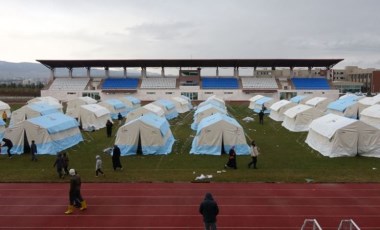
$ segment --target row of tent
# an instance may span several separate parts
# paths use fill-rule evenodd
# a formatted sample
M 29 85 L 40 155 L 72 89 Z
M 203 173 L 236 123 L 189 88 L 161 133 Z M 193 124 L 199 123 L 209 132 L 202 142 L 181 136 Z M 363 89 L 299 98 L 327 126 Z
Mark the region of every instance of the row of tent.
M 321 98 L 314 98 L 305 100 L 305 96 L 297 96 L 288 101 L 283 100 L 273 103 L 270 107 L 270 113 L 269 117 L 276 121 L 282 121 L 282 125 L 289 130 L 297 132 L 304 131 L 309 131 L 305 141 L 309 146 L 322 154 L 322 155 L 332 157 L 351 156 L 362 155 L 360 156 L 380 157 L 380 96 L 368 98 L 361 98 L 354 95 L 345 95 L 337 100 L 324 105 L 325 109 L 311 105 L 310 100 L 314 101 L 321 101 Z
M 111 104 L 116 114 L 123 112 L 117 109 L 121 109 L 124 107 L 115 99 L 111 99 L 98 103 L 93 99 L 86 97 L 80 98 L 68 102 L 67 113 L 65 116 L 62 112 L 62 105 L 55 99 L 51 97 L 45 98 L 37 98 L 30 101 L 26 105 L 12 113 L 9 127 L 5 129 L 5 122 L 0 123 L 0 134 L 4 137 L 11 139 L 14 144 L 12 149 L 12 153 L 17 154 L 27 152 L 30 145 L 31 140 L 35 140 L 39 154 L 54 154 L 77 144 L 83 140 L 79 128 L 80 124 L 84 130 L 96 130 L 105 127 L 106 122 L 114 117 L 108 108 L 107 104 Z M 157 110 L 161 110 L 160 115 L 167 124 L 166 118 L 173 118 L 178 115 L 175 105 L 178 104 L 181 112 L 185 112 L 191 110 L 190 101 L 184 97 L 172 98 L 178 103 L 169 103 L 169 100 L 159 100 L 146 106 L 140 107 L 140 102 L 138 99 L 128 98 L 131 103 L 132 111 L 145 107 L 151 107 L 155 106 Z M 141 118 L 140 120 L 146 121 L 150 116 L 144 116 L 153 112 L 150 110 L 140 114 L 137 118 Z M 164 113 L 171 110 L 176 111 L 166 114 Z M 133 121 L 132 117 L 126 122 Z M 154 121 L 150 123 L 157 126 Z M 123 115 L 127 116 L 128 112 Z M 147 138 L 151 138 L 150 134 Z

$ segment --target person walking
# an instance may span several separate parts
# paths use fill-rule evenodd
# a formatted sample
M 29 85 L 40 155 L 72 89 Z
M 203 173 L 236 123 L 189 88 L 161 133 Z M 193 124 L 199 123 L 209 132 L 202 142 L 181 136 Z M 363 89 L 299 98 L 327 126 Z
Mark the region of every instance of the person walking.
M 259 122 L 262 126 L 264 123 L 264 110 L 261 110 L 259 113 Z
M 69 200 L 69 205 L 67 211 L 66 210 L 65 214 L 72 214 L 74 211 L 74 205 L 77 200 L 79 201 L 81 205 L 80 210 L 82 211 L 87 209 L 87 204 L 85 200 L 83 198 L 81 194 L 81 179 L 79 173 L 78 175 L 75 169 L 70 169 L 69 172 L 70 177 L 71 175 L 70 181 Z
M 216 218 L 219 212 L 219 210 L 218 206 L 211 193 L 206 193 L 205 197 L 201 204 L 200 203 L 199 211 L 201 215 L 202 213 L 204 225 L 205 226 L 205 230 L 215 230 L 217 229 L 216 222 L 217 221 Z
M 257 158 L 259 154 L 260 154 L 257 146 L 256 145 L 254 140 L 253 140 L 250 147 L 250 151 L 252 159 L 252 161 L 248 164 L 248 168 L 251 168 L 252 164 L 254 169 L 257 169 Z
M 116 145 L 114 145 L 112 158 L 113 168 L 115 171 L 117 168 L 121 168 L 119 169 L 123 170 L 123 168 L 121 164 L 120 157 L 121 153 L 120 148 Z
M 65 175 L 68 175 L 69 173 L 68 166 L 69 168 L 69 158 L 66 152 L 63 152 L 62 155 L 63 168 Z
M 6 111 L 3 111 L 2 116 L 2 118 L 5 124 L 7 121 L 8 116 L 6 112 Z
M 111 137 L 112 135 L 112 131 L 113 123 L 109 120 L 107 120 L 106 125 L 106 129 L 107 137 Z
M 7 153 L 9 158 L 10 158 L 11 160 L 12 156 L 11 152 L 10 152 L 13 146 L 13 144 L 11 140 L 6 138 L 4 138 L 1 140 L 5 143 L 1 146 L 6 147 L 7 147 Z
M 32 140 L 32 143 L 30 147 L 31 157 L 31 161 L 37 161 L 37 156 L 36 158 L 37 151 L 37 147 L 34 140 Z
M 119 125 L 121 125 L 123 120 L 123 117 L 119 111 L 118 116 Z
M 232 146 L 230 150 L 229 151 L 229 159 L 227 163 L 228 164 L 225 164 L 224 168 L 230 168 L 237 169 L 236 157 L 235 146 Z
M 63 169 L 63 164 L 64 166 L 62 155 L 61 153 L 58 153 L 54 164 L 53 167 L 56 167 L 56 170 L 58 174 L 59 178 L 63 179 L 64 178 Z
M 104 174 L 102 170 L 102 161 L 100 156 L 98 154 L 96 157 L 96 177 L 98 177 L 99 172 L 103 177 L 104 175 Z

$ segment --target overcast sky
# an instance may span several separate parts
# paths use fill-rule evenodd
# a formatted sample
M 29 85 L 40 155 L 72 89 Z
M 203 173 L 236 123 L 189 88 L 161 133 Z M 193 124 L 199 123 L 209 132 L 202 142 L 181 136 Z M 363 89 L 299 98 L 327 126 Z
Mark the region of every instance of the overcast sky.
M 1 11 L 0 16 L 0 60 L 15 62 L 33 62 L 37 59 L 195 59 L 219 58 L 221 59 L 268 58 L 341 58 L 346 59 L 336 67 L 342 68 L 349 65 L 356 65 L 363 68 L 371 67 L 380 68 L 380 0 L 133 0 L 0 0 Z

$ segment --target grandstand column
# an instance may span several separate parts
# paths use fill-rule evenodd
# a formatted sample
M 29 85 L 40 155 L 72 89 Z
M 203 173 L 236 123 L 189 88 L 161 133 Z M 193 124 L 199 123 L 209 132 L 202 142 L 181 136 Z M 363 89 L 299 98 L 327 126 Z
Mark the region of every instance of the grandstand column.
M 311 78 L 311 73 L 312 67 L 309 66 L 308 69 L 308 77 Z
M 69 77 L 72 78 L 73 76 L 73 69 L 72 68 L 68 68 L 69 70 Z
M 164 67 L 162 67 L 161 72 L 161 77 L 165 77 L 165 71 Z
M 327 68 L 326 71 L 326 77 L 328 80 L 332 80 L 333 81 L 334 80 L 330 74 L 331 74 L 330 68 Z
M 86 67 L 87 73 L 87 77 L 90 78 L 91 76 L 91 67 Z
M 256 77 L 257 73 L 257 67 L 254 67 L 253 70 L 253 76 Z
M 107 67 L 105 67 L 105 75 L 108 79 L 109 75 L 109 68 Z
M 290 67 L 290 78 L 292 78 L 294 74 L 294 67 Z
M 127 78 L 127 67 L 123 67 L 123 74 L 124 78 Z
M 146 77 L 146 67 L 141 67 L 141 77 L 144 78 Z
M 217 66 L 216 69 L 216 76 L 219 77 L 219 70 Z

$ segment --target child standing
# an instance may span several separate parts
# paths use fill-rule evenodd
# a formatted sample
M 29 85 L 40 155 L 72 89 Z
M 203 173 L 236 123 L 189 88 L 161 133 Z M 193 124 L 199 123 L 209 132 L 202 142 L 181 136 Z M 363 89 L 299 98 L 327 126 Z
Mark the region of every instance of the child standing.
M 96 157 L 96 176 L 97 178 L 99 173 L 101 173 L 104 177 L 104 174 L 102 170 L 102 161 L 100 156 L 98 154 Z

